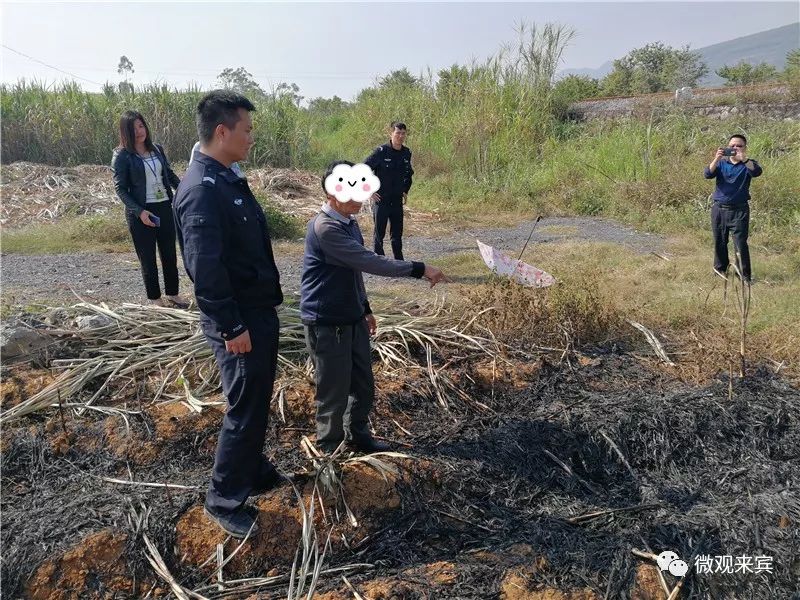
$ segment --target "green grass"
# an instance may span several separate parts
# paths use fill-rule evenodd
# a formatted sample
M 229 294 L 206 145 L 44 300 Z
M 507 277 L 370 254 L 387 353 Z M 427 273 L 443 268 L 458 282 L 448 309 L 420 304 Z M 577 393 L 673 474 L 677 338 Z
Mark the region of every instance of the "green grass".
M 716 355 L 716 369 L 738 348 L 738 317 L 733 292 L 729 289 L 727 309 L 724 303 L 722 281 L 711 273 L 711 241 L 708 235 L 692 234 L 668 238 L 666 252 L 671 260 L 667 262 L 651 254 L 639 254 L 617 244 L 567 241 L 536 245 L 532 250 L 532 263 L 556 276 L 561 301 L 572 308 L 576 318 L 580 318 L 589 288 L 594 284 L 600 290 L 604 308 L 621 318 L 639 321 L 677 348 L 690 352 L 699 352 L 699 346 Z M 756 361 L 786 361 L 787 366 L 796 371 L 800 368 L 800 280 L 796 277 L 800 261 L 800 253 L 758 248 L 757 238 L 751 251 L 756 282 L 752 289 L 752 306 L 748 324 L 749 356 Z M 459 285 L 449 291 L 457 298 L 468 297 L 474 289 L 492 285 L 496 278 L 488 271 L 477 251 L 446 256 L 433 262 Z M 495 292 L 485 298 L 484 306 L 509 304 L 503 310 L 514 312 L 525 306 L 526 298 L 551 293 L 543 290 L 525 290 L 518 288 L 504 299 Z M 530 304 L 527 314 L 518 314 L 514 336 L 532 327 L 529 320 L 536 309 Z M 624 326 L 616 334 L 641 343 L 634 330 Z M 791 243 L 800 249 L 800 239 L 796 236 Z M 616 319 L 603 322 L 620 324 Z M 583 297 L 584 304 L 574 304 Z
M 5 229 L 2 234 L 2 251 L 6 253 L 27 254 L 51 254 L 81 252 L 133 252 L 133 246 L 122 210 L 116 210 L 106 215 L 99 216 L 64 218 L 57 223 L 48 223 L 11 230 Z M 272 239 L 279 240 L 296 240 L 303 235 L 303 225 L 300 220 L 282 212 L 273 204 L 259 196 L 259 201 L 263 207 Z
M 12 230 L 4 230 L 2 236 L 2 253 L 33 254 L 51 254 L 81 252 L 125 252 L 134 251 L 125 220 L 121 212 L 110 215 L 61 219 L 58 223 L 49 223 Z
M 283 212 L 272 202 L 258 193 L 256 197 L 266 216 L 271 238 L 276 239 L 295 240 L 300 237 L 304 236 L 305 231 L 304 224 L 301 219 L 287 214 Z
M 501 212 L 529 217 L 533 214 L 607 216 L 653 232 L 704 231 L 708 227 L 709 199 L 715 182 L 703 179 L 702 172 L 714 148 L 724 141 L 730 130 L 746 130 L 751 137 L 750 154 L 764 166 L 764 175 L 751 183 L 752 227 L 770 238 L 779 239 L 800 225 L 800 178 L 796 175 L 800 157 L 800 124 L 756 118 L 742 119 L 735 124 L 675 113 L 660 116 L 648 129 L 648 123 L 634 120 L 586 123 L 575 127 L 567 139 L 544 144 L 539 158 L 534 161 L 522 160 L 508 165 L 484 181 L 477 181 L 456 170 L 429 177 L 419 176 L 408 202 L 422 210 L 437 210 L 443 217 L 456 220 L 460 217 Z
M 157 83 L 141 86 L 132 93 L 121 93 L 109 86 L 102 93 L 84 92 L 77 83 L 67 83 L 50 88 L 37 82 L 20 81 L 13 85 L 0 84 L 0 103 L 3 159 L 7 162 L 22 160 L 53 165 L 109 164 L 113 148 L 118 145 L 118 126 L 120 115 L 126 110 L 134 109 L 142 113 L 147 121 L 154 141 L 163 145 L 170 160 L 186 160 L 197 138 L 195 119 L 196 107 L 204 92 L 197 88 L 179 90 Z M 300 117 L 301 110 L 286 96 L 268 95 L 262 98 L 253 98 L 258 109 L 254 114 L 255 144 L 251 152 L 251 164 L 281 166 L 290 166 L 307 161 L 308 133 Z
M 416 175 L 409 204 L 423 211 L 436 211 L 449 221 L 479 220 L 486 212 L 521 219 L 535 214 L 608 216 L 656 232 L 699 230 L 707 228 L 707 202 L 714 185 L 701 176 L 715 148 L 735 132 L 745 132 L 750 140 L 749 154 L 761 162 L 766 173 L 752 184 L 754 225 L 778 240 L 800 224 L 800 179 L 796 174 L 800 156 L 800 124 L 744 114 L 722 121 L 694 114 L 691 110 L 667 105 L 655 107 L 650 117 L 580 123 L 561 121 L 553 105 L 553 90 L 515 64 L 511 55 L 506 63 L 497 58 L 451 71 L 458 86 L 445 86 L 428 76 L 416 85 L 368 88 L 352 103 L 342 103 L 331 113 L 301 108 L 278 96 L 256 98 L 255 145 L 247 165 L 287 165 L 319 171 L 334 157 L 362 161 L 376 145 L 386 140 L 386 123 L 399 117 L 410 124 L 408 144 L 413 150 Z M 192 112 L 200 90 L 180 92 L 151 84 L 131 94 L 87 94 L 72 84 L 50 91 L 32 83 L 2 87 L 2 140 L 4 161 L 22 159 L 53 164 L 107 163 L 115 143 L 115 122 L 123 108 L 137 107 L 149 118 L 153 135 L 176 161 L 185 157 L 195 138 Z

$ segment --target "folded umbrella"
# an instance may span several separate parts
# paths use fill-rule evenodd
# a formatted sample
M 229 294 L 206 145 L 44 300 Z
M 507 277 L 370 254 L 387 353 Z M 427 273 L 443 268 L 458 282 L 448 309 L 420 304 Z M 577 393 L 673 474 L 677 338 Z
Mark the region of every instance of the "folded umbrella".
M 509 256 L 493 247 L 476 240 L 482 257 L 487 266 L 497 275 L 509 277 L 521 285 L 528 287 L 540 288 L 550 286 L 555 283 L 555 278 L 548 273 L 536 267 Z

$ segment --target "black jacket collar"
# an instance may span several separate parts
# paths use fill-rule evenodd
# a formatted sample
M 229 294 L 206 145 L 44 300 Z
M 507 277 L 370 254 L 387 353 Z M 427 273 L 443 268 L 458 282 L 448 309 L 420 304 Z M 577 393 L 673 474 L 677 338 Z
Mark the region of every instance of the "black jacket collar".
M 229 182 L 235 182 L 241 180 L 241 178 L 229 168 L 224 166 L 224 165 L 214 158 L 205 154 L 198 150 L 195 154 L 194 160 L 209 169 L 209 168 Z

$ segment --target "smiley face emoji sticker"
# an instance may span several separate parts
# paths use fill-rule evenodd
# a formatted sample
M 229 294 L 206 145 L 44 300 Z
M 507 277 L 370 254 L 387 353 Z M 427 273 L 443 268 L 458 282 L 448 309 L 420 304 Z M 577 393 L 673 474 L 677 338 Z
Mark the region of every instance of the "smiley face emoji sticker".
M 325 191 L 330 195 L 335 197 L 337 201 L 342 202 L 354 201 L 362 204 L 380 189 L 380 181 L 367 164 L 359 163 L 352 166 L 345 164 L 336 165 L 329 176 L 325 180 Z

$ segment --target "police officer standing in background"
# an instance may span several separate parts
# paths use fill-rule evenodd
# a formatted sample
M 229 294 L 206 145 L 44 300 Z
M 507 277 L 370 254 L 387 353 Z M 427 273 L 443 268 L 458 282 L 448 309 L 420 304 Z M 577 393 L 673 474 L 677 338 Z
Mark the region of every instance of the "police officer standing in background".
M 383 241 L 386 233 L 387 221 L 390 227 L 390 237 L 393 255 L 396 260 L 404 260 L 402 250 L 403 218 L 403 208 L 412 183 L 413 170 L 411 162 L 411 150 L 404 145 L 407 132 L 406 124 L 396 121 L 390 124 L 391 130 L 390 141 L 378 147 L 364 162 L 369 165 L 380 180 L 380 192 L 373 195 L 374 241 L 374 252 L 379 255 L 384 255 Z
M 197 125 L 201 146 L 179 186 L 174 207 L 179 240 L 186 270 L 194 284 L 197 303 L 201 313 L 201 327 L 215 355 L 228 405 L 218 440 L 212 476 L 205 502 L 205 512 L 232 537 L 244 538 L 251 528 L 255 529 L 256 511 L 245 507 L 247 498 L 274 488 L 285 480 L 263 454 L 263 450 L 277 361 L 279 324 L 275 308 L 283 299 L 265 216 L 250 189 L 247 180 L 230 169 L 232 163 L 245 160 L 253 143 L 251 112 L 256 109 L 248 99 L 231 91 L 217 90 L 206 95 L 197 107 Z

